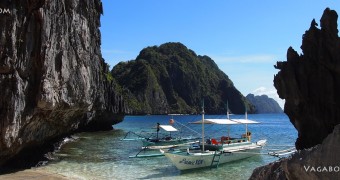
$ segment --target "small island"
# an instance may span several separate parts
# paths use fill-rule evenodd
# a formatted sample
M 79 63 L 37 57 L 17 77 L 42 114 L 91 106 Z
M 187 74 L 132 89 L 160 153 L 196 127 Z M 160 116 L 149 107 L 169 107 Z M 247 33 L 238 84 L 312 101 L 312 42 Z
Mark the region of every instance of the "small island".
M 266 95 L 259 95 L 249 94 L 245 97 L 255 106 L 255 113 L 259 114 L 268 113 L 283 113 L 283 111 L 282 109 L 276 101 L 272 98 L 270 98 Z

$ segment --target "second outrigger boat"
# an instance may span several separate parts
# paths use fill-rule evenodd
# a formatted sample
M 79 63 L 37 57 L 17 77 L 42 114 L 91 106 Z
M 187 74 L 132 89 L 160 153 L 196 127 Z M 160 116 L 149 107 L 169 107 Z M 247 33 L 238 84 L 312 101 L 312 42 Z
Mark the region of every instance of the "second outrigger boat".
M 129 156 L 131 158 L 155 157 L 156 156 L 164 156 L 164 154 L 159 152 L 159 149 L 180 148 L 185 148 L 190 146 L 199 142 L 198 137 L 190 136 L 186 137 L 178 136 L 179 130 L 172 125 L 176 122 L 172 119 L 170 119 L 169 124 L 171 125 L 162 125 L 158 123 L 157 124 L 156 129 L 156 133 L 152 133 L 152 135 L 148 137 L 129 131 L 122 140 L 126 141 L 141 140 L 143 144 L 142 147 L 139 152 L 135 155 Z M 153 153 L 148 150 L 157 150 L 158 153 Z M 180 125 L 187 128 L 186 126 L 177 122 Z M 167 133 L 159 133 L 160 131 L 161 130 Z M 197 134 L 199 134 L 193 130 L 189 129 Z M 177 136 L 173 136 L 173 134 L 177 134 Z M 134 138 L 129 137 L 134 135 Z
M 157 136 L 152 138 L 153 137 L 142 139 L 143 144 L 143 148 L 144 147 L 151 149 L 156 149 L 169 148 L 175 146 L 179 144 L 184 144 L 188 142 L 189 142 L 193 143 L 197 141 L 193 141 L 193 140 L 197 140 L 197 136 L 196 138 L 190 137 L 172 137 L 171 133 L 178 132 L 178 130 L 174 127 L 171 125 L 160 125 L 158 122 L 157 124 Z M 170 134 L 167 135 L 162 137 L 159 137 L 158 133 L 159 129 L 162 129 Z M 172 120 L 171 118 L 170 122 Z
M 192 150 L 188 149 L 184 152 L 173 151 L 175 152 L 168 151 L 166 152 L 162 150 L 161 151 L 179 170 L 183 170 L 199 168 L 206 167 L 216 167 L 220 164 L 242 159 L 250 157 L 255 155 L 260 154 L 260 150 L 265 146 L 267 140 L 260 140 L 255 143 L 251 143 L 251 134 L 247 128 L 248 124 L 256 124 L 260 122 L 258 122 L 247 119 L 247 112 L 246 115 L 246 119 L 229 119 L 229 111 L 227 114 L 227 119 L 204 119 L 204 108 L 203 106 L 202 115 L 202 120 L 197 121 L 192 124 L 202 124 L 202 140 L 200 144 L 200 148 L 197 150 Z M 245 125 L 246 129 L 244 134 L 239 138 L 231 138 L 229 132 L 229 127 L 228 130 L 228 136 L 222 136 L 220 140 L 213 139 L 209 139 L 205 143 L 204 128 L 204 124 L 208 124 L 229 125 Z

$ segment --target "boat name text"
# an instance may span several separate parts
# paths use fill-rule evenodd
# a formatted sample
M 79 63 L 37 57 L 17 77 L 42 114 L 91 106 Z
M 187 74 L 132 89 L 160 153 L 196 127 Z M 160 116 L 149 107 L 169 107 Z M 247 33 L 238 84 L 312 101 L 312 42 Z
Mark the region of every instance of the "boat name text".
M 179 161 L 179 163 L 181 163 L 191 165 L 198 165 L 203 164 L 203 159 L 192 161 L 188 160 L 187 161 L 185 157 L 183 160 Z

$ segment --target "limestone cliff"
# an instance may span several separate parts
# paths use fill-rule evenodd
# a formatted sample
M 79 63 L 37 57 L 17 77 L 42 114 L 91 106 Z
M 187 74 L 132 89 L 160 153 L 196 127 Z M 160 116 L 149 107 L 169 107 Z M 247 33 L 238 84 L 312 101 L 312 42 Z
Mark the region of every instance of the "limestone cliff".
M 20 153 L 29 152 L 33 149 L 39 152 L 41 147 L 52 139 L 66 135 L 80 129 L 94 129 L 112 128 L 111 124 L 120 121 L 122 117 L 114 116 L 124 111 L 124 104 L 120 95 L 116 93 L 112 81 L 107 80 L 106 76 L 107 70 L 106 65 L 101 56 L 100 45 L 100 16 L 102 12 L 102 4 L 100 0 L 29 0 L 25 1 L 1 0 L 0 7 L 11 9 L 9 14 L 0 14 L 0 149 L 0 166 L 7 160 Z
M 337 27 L 337 20 L 338 16 L 336 11 L 326 8 L 321 19 L 321 29 L 318 29 L 315 20 L 312 21 L 310 29 L 304 34 L 302 45 L 303 55 L 299 55 L 291 48 L 288 49 L 286 62 L 278 62 L 276 66 L 281 71 L 274 77 L 274 84 L 278 91 L 279 96 L 286 100 L 284 112 L 289 116 L 292 123 L 298 131 L 298 138 L 296 142 L 296 148 L 300 150 L 293 156 L 265 166 L 255 169 L 250 179 L 266 179 L 270 180 L 275 179 L 340 179 L 340 170 L 339 166 L 340 158 L 338 154 L 340 149 L 340 109 L 340 44 Z
M 291 122 L 298 131 L 298 138 L 296 142 L 297 149 L 308 148 L 321 143 L 326 136 L 333 131 L 334 126 L 340 123 L 340 41 L 338 36 L 337 23 L 338 16 L 336 12 L 327 8 L 324 12 L 321 21 L 321 29 L 318 29 L 315 20 L 312 21 L 311 26 L 304 34 L 301 48 L 304 54 L 300 55 L 291 48 L 288 49 L 286 62 L 277 62 L 276 68 L 280 70 L 274 79 L 274 84 L 281 99 L 285 99 L 285 104 L 284 111 L 289 117 Z

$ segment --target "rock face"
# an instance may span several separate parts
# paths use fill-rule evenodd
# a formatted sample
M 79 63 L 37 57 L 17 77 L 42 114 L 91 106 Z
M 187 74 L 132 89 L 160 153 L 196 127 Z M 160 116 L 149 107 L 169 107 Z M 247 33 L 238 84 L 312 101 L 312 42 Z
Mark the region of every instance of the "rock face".
M 246 97 L 250 103 L 254 105 L 255 107 L 255 113 L 261 114 L 264 113 L 283 113 L 283 111 L 282 109 L 276 101 L 272 98 L 270 98 L 266 95 L 256 96 L 253 94 L 248 94 Z
M 121 95 L 115 93 L 115 87 L 112 81 L 106 78 L 107 68 L 101 56 L 100 45 L 100 16 L 102 12 L 102 5 L 100 0 L 54 0 L 50 1 L 40 0 L 21 1 L 1 0 L 0 7 L 10 8 L 10 14 L 0 14 L 0 100 L 0 166 L 4 164 L 8 159 L 22 152 L 29 152 L 29 148 L 40 152 L 40 147 L 51 140 L 68 134 L 80 129 L 103 129 L 112 128 L 111 124 L 120 121 L 122 117 L 116 115 L 124 112 L 124 105 Z
M 266 179 L 270 180 L 275 179 L 340 179 L 340 166 L 339 168 L 340 156 L 338 155 L 340 148 L 340 94 L 340 45 L 337 27 L 337 13 L 327 8 L 324 12 L 321 21 L 321 30 L 317 28 L 315 20 L 312 21 L 310 29 L 304 34 L 301 48 L 304 54 L 299 56 L 292 48 L 289 48 L 287 54 L 287 62 L 278 62 L 276 66 L 281 71 L 274 77 L 274 84 L 278 91 L 280 97 L 286 99 L 285 108 L 285 112 L 289 117 L 292 123 L 298 131 L 298 138 L 296 142 L 296 148 L 300 150 L 289 158 L 255 169 L 250 179 Z
M 207 56 L 200 56 L 180 43 L 166 43 L 162 45 L 150 47 L 143 49 L 135 60 L 127 62 L 122 62 L 116 65 L 112 70 L 112 74 L 123 89 L 125 95 L 129 105 L 135 114 L 149 114 L 188 113 L 200 113 L 201 110 L 202 98 L 205 98 L 205 112 L 212 113 L 226 114 L 226 105 L 228 100 L 230 110 L 234 113 L 244 114 L 246 105 L 249 112 L 253 112 L 253 107 L 239 91 L 234 86 L 231 80 L 220 70 L 212 59 Z
M 281 71 L 274 77 L 274 84 L 280 97 L 286 101 L 284 111 L 289 117 L 292 123 L 298 131 L 298 138 L 296 142 L 296 149 L 308 148 L 321 143 L 326 136 L 333 131 L 334 126 L 340 123 L 340 41 L 338 36 L 337 23 L 338 16 L 336 12 L 327 8 L 324 12 L 321 21 L 321 29 L 318 29 L 315 20 L 312 21 L 310 29 L 304 33 L 301 49 L 304 55 L 299 55 L 291 47 L 288 49 L 286 62 L 277 62 L 276 68 Z
M 313 180 L 322 179 L 340 179 L 340 156 L 338 155 L 340 147 L 340 125 L 337 125 L 334 129 L 333 133 L 329 134 L 320 145 L 317 145 L 316 147 L 299 151 L 289 158 L 283 160 L 279 162 L 275 162 L 265 166 L 255 169 L 249 180 L 256 180 L 293 179 L 309 179 Z

